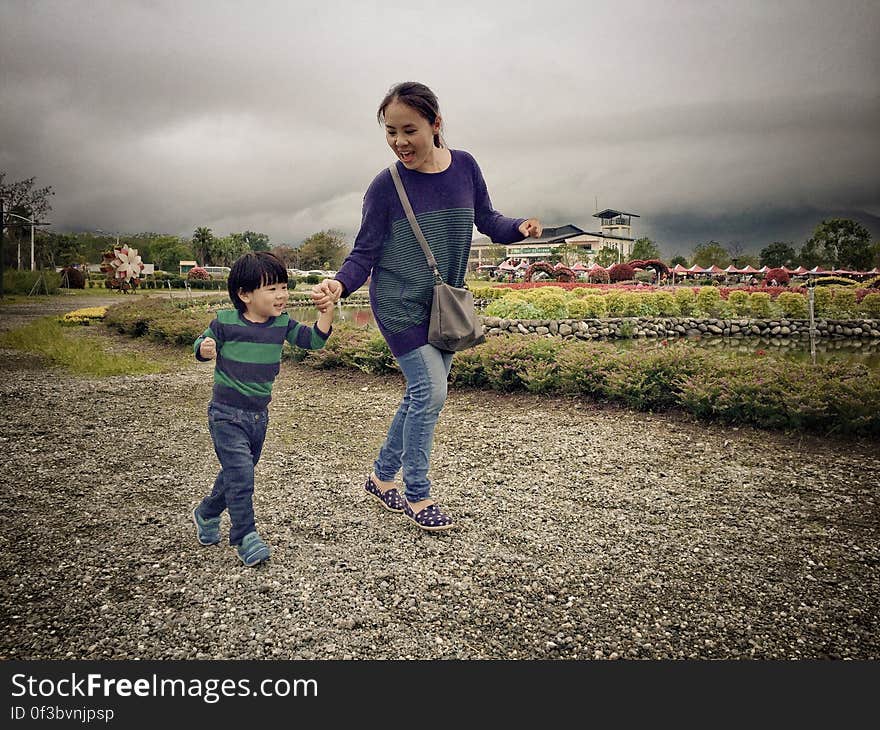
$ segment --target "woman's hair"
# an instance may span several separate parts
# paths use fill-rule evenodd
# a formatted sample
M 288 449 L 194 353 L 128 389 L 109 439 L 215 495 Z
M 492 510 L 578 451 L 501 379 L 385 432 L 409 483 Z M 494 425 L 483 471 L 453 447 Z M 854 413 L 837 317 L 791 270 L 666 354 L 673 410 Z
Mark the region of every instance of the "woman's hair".
M 398 101 L 412 108 L 427 120 L 433 126 L 439 115 L 439 105 L 436 95 L 426 86 L 418 82 L 409 81 L 399 83 L 392 87 L 381 102 L 377 114 L 377 119 L 381 125 L 384 121 L 385 110 L 393 101 Z M 442 147 L 446 144 L 440 132 L 434 135 L 434 147 Z
M 233 263 L 228 279 L 228 292 L 231 300 L 237 310 L 243 313 L 246 309 L 246 305 L 239 297 L 238 291 L 251 292 L 262 286 L 267 285 L 288 282 L 288 275 L 286 267 L 280 259 L 270 252 L 261 251 L 245 253 Z

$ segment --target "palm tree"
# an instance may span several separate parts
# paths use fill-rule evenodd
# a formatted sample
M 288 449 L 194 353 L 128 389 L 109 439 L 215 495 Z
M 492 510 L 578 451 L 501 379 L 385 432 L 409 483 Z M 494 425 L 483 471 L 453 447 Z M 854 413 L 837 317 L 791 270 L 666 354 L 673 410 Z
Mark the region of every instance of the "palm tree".
M 209 250 L 214 237 L 210 228 L 204 227 L 197 227 L 193 235 L 192 240 L 193 248 L 197 262 L 202 266 L 209 265 L 208 256 Z

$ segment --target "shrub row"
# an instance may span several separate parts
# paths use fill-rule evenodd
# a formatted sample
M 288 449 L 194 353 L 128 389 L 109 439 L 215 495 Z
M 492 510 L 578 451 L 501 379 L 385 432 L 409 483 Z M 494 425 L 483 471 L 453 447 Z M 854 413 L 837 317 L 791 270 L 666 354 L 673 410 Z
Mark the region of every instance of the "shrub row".
M 154 340 L 167 342 L 180 345 L 191 345 L 210 323 L 214 317 L 217 309 L 232 307 L 226 295 L 206 295 L 195 300 L 171 299 L 155 296 L 147 295 L 128 299 L 107 309 L 104 320 L 107 325 L 122 333 L 136 337 L 146 336 Z M 304 296 L 299 298 L 311 302 L 310 297 Z M 296 299 L 290 304 L 297 305 Z
M 494 389 L 500 391 L 583 396 L 645 410 L 681 409 L 708 420 L 770 428 L 814 430 L 827 433 L 880 434 L 880 375 L 862 366 L 797 363 L 768 356 L 749 358 L 711 351 L 698 351 L 676 344 L 649 350 L 621 352 L 609 344 L 544 338 L 498 336 L 473 349 L 455 354 L 450 379 L 454 386 Z M 214 314 L 204 306 L 193 307 L 177 301 L 144 297 L 109 307 L 104 322 L 122 332 L 188 347 L 204 331 Z M 390 350 L 378 330 L 337 323 L 328 344 L 319 351 L 290 350 L 285 356 L 318 368 L 355 368 L 375 375 L 399 371 Z
M 827 364 L 814 366 L 766 356 L 743 358 L 729 353 L 701 352 L 676 344 L 652 350 L 620 352 L 610 345 L 529 337 L 493 337 L 481 346 L 455 354 L 450 379 L 453 385 L 502 391 L 585 396 L 642 410 L 682 409 L 704 419 L 769 428 L 807 429 L 829 433 L 880 434 L 880 375 L 862 366 Z M 397 371 L 393 357 L 378 332 L 339 325 L 323 351 L 293 351 L 292 357 L 318 368 L 354 367 L 373 374 Z
M 193 289 L 227 291 L 227 279 L 190 279 L 173 274 L 157 274 L 141 278 L 138 283 L 138 288 L 150 290 L 167 289 L 183 289 L 188 284 Z M 106 288 L 106 276 L 92 274 L 86 282 L 87 288 Z M 290 277 L 288 281 L 288 289 L 293 290 L 297 283 L 295 277 Z
M 104 320 L 107 325 L 122 333 L 135 337 L 146 336 L 156 341 L 165 342 L 180 345 L 190 345 L 205 329 L 213 318 L 213 314 L 204 307 L 191 307 L 180 301 L 146 296 L 126 301 L 108 308 Z

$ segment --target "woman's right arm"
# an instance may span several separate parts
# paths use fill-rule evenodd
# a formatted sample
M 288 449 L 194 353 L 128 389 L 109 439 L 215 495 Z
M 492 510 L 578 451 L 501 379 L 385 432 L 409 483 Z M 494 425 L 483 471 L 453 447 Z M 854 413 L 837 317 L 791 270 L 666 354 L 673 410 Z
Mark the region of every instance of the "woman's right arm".
M 364 197 L 361 226 L 355 240 L 353 248 L 334 278 L 342 284 L 341 296 L 347 296 L 363 285 L 381 254 L 383 245 L 387 236 L 389 208 L 388 199 L 388 189 L 390 182 L 390 172 L 384 171 L 371 184 Z

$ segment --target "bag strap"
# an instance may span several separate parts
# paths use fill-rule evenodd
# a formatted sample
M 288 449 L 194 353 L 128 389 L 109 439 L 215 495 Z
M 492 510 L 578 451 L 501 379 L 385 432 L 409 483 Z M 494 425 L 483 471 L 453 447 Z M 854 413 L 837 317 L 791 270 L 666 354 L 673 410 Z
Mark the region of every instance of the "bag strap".
M 428 265 L 433 271 L 436 283 L 442 283 L 442 277 L 439 271 L 436 260 L 422 231 L 418 223 L 404 187 L 395 161 L 389 168 L 393 181 L 406 216 L 427 260 Z

